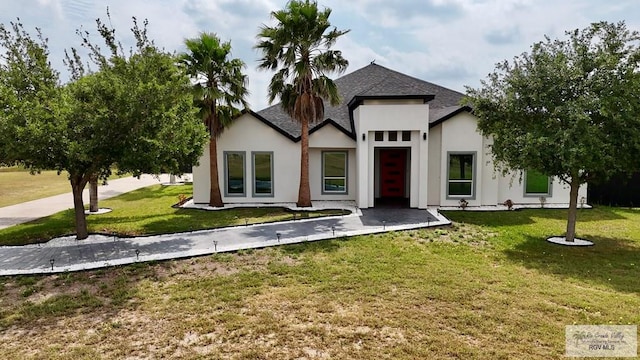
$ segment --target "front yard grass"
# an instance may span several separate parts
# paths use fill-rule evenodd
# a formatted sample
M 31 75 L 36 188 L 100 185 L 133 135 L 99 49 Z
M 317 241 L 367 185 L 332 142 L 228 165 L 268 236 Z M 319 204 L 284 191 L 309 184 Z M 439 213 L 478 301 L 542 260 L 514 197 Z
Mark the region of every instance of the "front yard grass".
M 180 232 L 229 226 L 288 220 L 303 217 L 312 217 L 343 214 L 341 210 L 327 210 L 308 212 L 292 212 L 282 208 L 239 208 L 220 211 L 206 211 L 194 209 L 181 209 L 171 207 L 178 202 L 180 196 L 189 196 L 192 192 L 192 185 L 176 186 L 168 186 L 157 185 L 140 189 L 116 197 L 98 202 L 101 208 L 111 208 L 113 212 L 97 215 L 87 215 L 88 229 L 90 233 L 117 234 L 121 236 L 132 236 Z M 75 233 L 73 208 L 44 218 L 0 230 L 0 245 L 20 245 L 45 242 L 52 238 Z
M 547 243 L 544 238 L 564 231 L 566 211 L 546 209 L 488 213 L 452 212 L 445 214 L 456 222 L 452 227 L 399 232 L 262 249 L 188 259 L 56 275 L 0 278 L 0 359 L 54 358 L 58 359 L 185 358 L 273 359 L 278 358 L 395 359 L 556 359 L 564 356 L 566 324 L 640 324 L 640 210 L 598 208 L 579 212 L 578 234 L 597 243 L 591 248 L 569 248 Z

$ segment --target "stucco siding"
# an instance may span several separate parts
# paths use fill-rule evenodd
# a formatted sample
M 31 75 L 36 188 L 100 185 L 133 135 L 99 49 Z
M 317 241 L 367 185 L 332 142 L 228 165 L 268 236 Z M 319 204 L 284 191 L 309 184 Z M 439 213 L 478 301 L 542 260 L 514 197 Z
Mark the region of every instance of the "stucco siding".
M 407 173 L 405 186 L 410 206 L 416 208 L 426 208 L 427 204 L 428 174 L 427 175 L 428 143 L 423 137 L 428 136 L 429 107 L 426 103 L 411 101 L 368 101 L 356 108 L 353 113 L 357 145 L 356 155 L 357 167 L 357 189 L 356 202 L 361 208 L 373 207 L 378 192 L 377 185 L 378 176 L 376 172 L 377 164 L 377 151 L 381 148 L 408 148 L 408 155 Z M 409 141 L 401 141 L 402 131 L 409 131 L 411 136 Z M 385 132 L 383 140 L 375 140 L 376 131 Z M 396 141 L 389 140 L 389 132 L 396 132 Z
M 540 196 L 533 196 L 529 195 L 525 196 L 525 191 L 524 174 L 519 171 L 513 171 L 504 176 L 500 176 L 500 185 L 499 202 L 502 203 L 509 199 L 515 204 L 521 204 L 540 205 Z M 553 178 L 551 182 L 551 196 L 544 196 L 547 204 L 568 204 L 570 192 L 569 186 L 561 181 L 557 178 Z M 583 184 L 579 189 L 578 200 L 583 196 L 586 200 L 587 192 L 587 184 Z
M 219 180 L 224 203 L 233 203 L 296 202 L 299 184 L 300 160 L 299 143 L 295 143 L 254 117 L 250 114 L 245 114 L 234 121 L 233 125 L 226 130 L 219 139 L 217 148 L 218 156 Z M 253 183 L 252 152 L 273 152 L 273 177 L 272 181 L 273 191 L 273 197 L 253 197 Z M 225 196 L 224 152 L 243 152 L 245 157 L 245 163 L 244 170 L 246 187 L 244 196 Z M 207 147 L 198 167 L 194 167 L 194 202 L 199 203 L 207 203 L 209 196 L 209 156 Z
M 353 139 L 332 125 L 328 124 L 309 135 L 309 148 L 350 148 L 355 149 L 357 143 Z
M 428 206 L 436 206 L 440 205 L 442 180 L 441 171 L 442 157 L 441 153 L 442 141 L 442 124 L 429 129 L 428 146 L 429 157 L 428 160 Z
M 463 112 L 430 129 L 428 127 L 428 108 L 427 104 L 370 102 L 353 109 L 357 135 L 355 140 L 329 123 L 310 135 L 309 164 L 310 185 L 312 200 L 354 200 L 362 208 L 374 206 L 374 200 L 379 194 L 379 149 L 388 148 L 407 148 L 407 169 L 405 189 L 411 207 L 442 206 L 458 206 L 460 197 L 448 196 L 449 158 L 450 154 L 473 154 L 473 196 L 464 196 L 471 206 L 502 204 L 507 198 L 518 204 L 540 204 L 539 196 L 525 195 L 525 185 L 520 172 L 514 172 L 504 175 L 495 169 L 490 152 L 491 139 L 482 136 L 477 130 L 477 119 L 471 114 Z M 296 202 L 298 193 L 300 166 L 300 143 L 292 141 L 250 114 L 239 117 L 224 133 L 218 141 L 218 157 L 219 181 L 224 203 Z M 322 155 L 324 151 L 343 151 L 347 153 L 347 192 L 343 194 L 323 192 Z M 244 194 L 237 196 L 228 196 L 225 191 L 225 152 L 241 153 L 244 157 Z M 253 156 L 255 152 L 271 153 L 273 196 L 260 196 L 255 194 Z M 193 167 L 194 190 L 193 194 L 195 203 L 209 203 L 209 154 L 207 146 L 198 166 Z M 550 195 L 545 197 L 548 204 L 569 203 L 569 191 L 568 186 L 553 178 Z M 411 131 L 410 141 L 391 141 L 388 137 L 388 131 Z M 375 140 L 375 131 L 385 131 L 384 140 Z M 586 197 L 586 184 L 580 188 L 579 198 Z
M 482 180 L 482 187 L 480 195 L 481 197 L 481 205 L 490 205 L 488 206 L 496 205 L 500 200 L 499 196 L 500 180 L 499 173 L 495 169 L 491 152 L 491 146 L 493 142 L 492 138 L 483 137 L 482 163 L 480 163 Z M 479 132 L 477 136 L 480 136 Z
M 472 115 L 466 112 L 457 115 L 441 124 L 441 156 L 440 172 L 442 177 L 440 185 L 440 206 L 457 206 L 461 197 L 467 200 L 470 206 L 478 206 L 482 204 L 482 198 L 481 193 L 483 189 L 484 155 L 484 148 L 483 139 L 477 130 L 477 119 Z M 448 186 L 449 156 L 452 154 L 474 154 L 473 173 L 473 196 L 448 197 Z

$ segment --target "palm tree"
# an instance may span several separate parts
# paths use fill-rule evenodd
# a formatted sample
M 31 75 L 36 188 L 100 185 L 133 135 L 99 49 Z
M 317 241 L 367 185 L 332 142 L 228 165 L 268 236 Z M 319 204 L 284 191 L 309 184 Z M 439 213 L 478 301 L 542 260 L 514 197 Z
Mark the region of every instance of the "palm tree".
M 288 2 L 284 10 L 275 11 L 270 14 L 277 22 L 274 27 L 263 25 L 258 35 L 259 43 L 254 47 L 260 50 L 263 56 L 260 60 L 259 69 L 268 70 L 278 70 L 269 83 L 269 103 L 279 97 L 283 108 L 291 117 L 301 125 L 301 154 L 300 181 L 297 206 L 306 207 L 311 206 L 309 179 L 308 132 L 310 123 L 322 120 L 324 116 L 324 106 L 323 99 L 328 99 L 332 105 L 338 105 L 340 100 L 337 88 L 332 80 L 327 77 L 327 73 L 336 72 L 341 73 L 345 71 L 349 62 L 342 57 L 342 52 L 330 49 L 340 36 L 345 34 L 350 30 L 338 30 L 334 27 L 327 32 L 331 25 L 328 19 L 331 13 L 331 9 L 318 10 L 317 2 L 308 0 L 300 1 L 293 0 Z
M 180 54 L 180 62 L 185 65 L 188 73 L 194 81 L 194 97 L 210 135 L 209 151 L 210 161 L 210 194 L 209 205 L 217 207 L 224 206 L 221 195 L 218 175 L 217 152 L 217 140 L 223 132 L 242 111 L 238 108 L 247 109 L 248 105 L 246 98 L 248 94 L 247 83 L 247 77 L 241 72 L 245 66 L 243 61 L 237 58 L 228 60 L 231 50 L 230 42 L 221 42 L 215 33 L 201 33 L 198 37 L 184 40 L 189 53 Z

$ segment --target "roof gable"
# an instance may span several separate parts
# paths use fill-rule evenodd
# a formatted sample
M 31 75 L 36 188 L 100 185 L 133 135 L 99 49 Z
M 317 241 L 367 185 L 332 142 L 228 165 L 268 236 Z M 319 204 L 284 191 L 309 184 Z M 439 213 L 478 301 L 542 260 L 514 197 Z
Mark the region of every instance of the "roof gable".
M 325 120 L 310 126 L 310 132 L 329 123 L 331 123 L 354 139 L 355 135 L 351 118 L 350 105 L 356 105 L 357 101 L 364 99 L 421 99 L 430 104 L 430 122 L 441 119 L 447 115 L 447 110 L 457 111 L 464 94 L 401 73 L 373 63 L 334 80 L 341 99 L 340 105 L 335 106 L 325 103 Z M 269 123 L 292 140 L 298 141 L 300 137 L 300 125 L 295 121 L 282 109 L 279 103 L 254 113 L 258 118 Z M 438 112 L 437 116 L 432 116 L 432 112 Z

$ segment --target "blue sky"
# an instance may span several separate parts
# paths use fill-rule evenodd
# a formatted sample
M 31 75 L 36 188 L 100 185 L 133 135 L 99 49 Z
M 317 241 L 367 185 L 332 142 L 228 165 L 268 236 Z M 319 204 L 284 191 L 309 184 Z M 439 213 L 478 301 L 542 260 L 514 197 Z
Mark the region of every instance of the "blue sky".
M 555 38 L 564 37 L 564 31 L 585 27 L 596 21 L 625 21 L 630 29 L 640 29 L 640 11 L 636 0 L 420 0 L 328 0 L 319 2 L 319 6 L 332 8 L 331 22 L 340 29 L 352 29 L 335 45 L 351 63 L 347 73 L 373 62 L 464 93 L 465 85 L 474 87 L 493 70 L 496 63 L 526 52 L 534 42 L 543 40 L 545 35 Z M 64 49 L 80 45 L 74 29 L 81 28 L 95 33 L 95 18 L 106 18 L 106 7 L 110 8 L 113 24 L 121 41 L 127 48 L 131 43 L 131 16 L 149 19 L 149 35 L 159 45 L 170 51 L 184 51 L 183 40 L 204 31 L 217 33 L 223 40 L 232 40 L 233 56 L 245 60 L 250 81 L 250 104 L 256 111 L 267 105 L 266 89 L 271 73 L 258 71 L 256 67 L 259 56 L 253 49 L 256 34 L 261 24 L 270 22 L 269 12 L 282 8 L 287 1 L 264 0 L 5 0 L 0 3 L 0 22 L 6 24 L 19 18 L 29 31 L 39 26 L 48 39 L 53 66 L 64 72 L 62 58 Z

